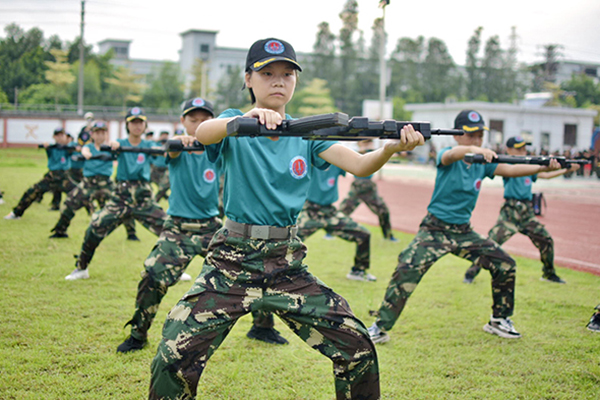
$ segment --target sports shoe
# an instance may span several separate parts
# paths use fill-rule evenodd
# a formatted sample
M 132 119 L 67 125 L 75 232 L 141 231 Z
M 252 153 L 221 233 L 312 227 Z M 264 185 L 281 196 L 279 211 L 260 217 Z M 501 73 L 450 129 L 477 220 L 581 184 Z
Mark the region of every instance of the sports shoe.
M 600 312 L 596 312 L 591 318 L 587 325 L 586 326 L 587 329 L 593 332 L 600 333 Z
M 140 350 L 144 348 L 147 344 L 147 340 L 142 341 L 135 338 L 131 336 L 129 336 L 122 344 L 118 346 L 117 351 L 119 353 L 126 353 Z
M 474 278 L 472 277 L 470 277 L 466 275 L 465 276 L 463 280 L 463 283 L 468 284 L 472 284 L 474 280 Z
M 376 281 L 377 279 L 374 275 L 370 274 L 363 270 L 356 270 L 352 269 L 346 276 L 346 278 L 350 280 L 363 281 Z
M 272 328 L 265 328 L 257 327 L 253 325 L 249 332 L 248 332 L 246 336 L 251 339 L 259 340 L 267 343 L 274 344 L 278 344 L 282 345 L 284 344 L 288 344 L 288 341 L 280 335 L 280 334 L 276 329 Z
M 565 281 L 555 274 L 551 274 L 553 275 L 545 275 L 540 278 L 541 281 L 552 282 L 560 284 L 566 284 L 566 281 Z
M 5 204 L 5 202 L 3 198 L 1 196 L 0 198 L 0 205 Z
M 60 209 L 60 207 L 51 206 L 48 210 L 49 211 L 59 211 Z
M 65 280 L 70 280 L 87 279 L 89 278 L 89 274 L 87 269 L 81 270 L 76 268 L 76 269 L 71 272 L 70 274 L 65 277 Z
M 492 316 L 487 324 L 483 328 L 484 331 L 493 334 L 500 336 L 500 337 L 512 339 L 521 337 L 521 334 L 516 331 L 510 318 L 496 318 Z
M 67 238 L 69 237 L 67 233 L 63 232 L 59 232 L 57 231 L 50 236 L 48 237 L 51 238 Z
M 393 242 L 399 242 L 399 240 L 392 235 L 391 234 L 389 238 L 387 238 L 388 241 Z
M 334 238 L 330 233 L 326 233 L 323 237 L 323 239 L 328 240 L 332 240 Z
M 372 326 L 368 328 L 368 332 L 371 340 L 374 343 L 384 343 L 389 341 L 390 337 L 377 326 L 374 322 Z
M 130 234 L 129 236 L 128 234 L 127 240 L 132 241 L 140 241 L 140 240 L 137 236 L 136 234 Z
M 192 277 L 188 274 L 183 272 L 179 279 L 179 281 L 185 282 L 187 281 L 191 281 L 192 279 Z
M 14 212 L 11 212 L 3 218 L 6 220 L 16 220 L 21 219 L 21 217 L 14 214 Z

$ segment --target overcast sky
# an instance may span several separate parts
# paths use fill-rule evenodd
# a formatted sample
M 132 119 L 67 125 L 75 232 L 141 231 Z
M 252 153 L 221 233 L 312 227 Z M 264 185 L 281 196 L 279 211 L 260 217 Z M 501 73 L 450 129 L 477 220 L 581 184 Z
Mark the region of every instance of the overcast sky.
M 300 52 L 310 52 L 315 39 L 318 23 L 325 21 L 330 24 L 332 32 L 337 34 L 341 26 L 339 14 L 346 0 L 303 0 L 297 1 L 275 0 L 175 0 L 163 1 L 133 0 L 85 0 L 85 42 L 94 45 L 107 38 L 131 40 L 130 57 L 135 58 L 177 61 L 181 43 L 180 33 L 190 29 L 218 31 L 217 46 L 222 47 L 248 48 L 255 40 L 273 36 L 286 40 Z M 530 0 L 479 1 L 461 0 L 431 0 L 409 1 L 392 0 L 386 11 L 386 28 L 389 38 L 387 48 L 388 54 L 393 50 L 398 39 L 402 37 L 437 37 L 445 42 L 455 62 L 464 66 L 467 43 L 476 27 L 483 26 L 483 43 L 491 36 L 499 36 L 502 48 L 508 49 L 512 25 L 517 29 L 520 62 L 542 61 L 542 45 L 559 43 L 564 59 L 600 63 L 600 0 L 576 0 L 564 1 Z M 38 26 L 47 37 L 57 33 L 62 40 L 72 40 L 79 35 L 81 0 L 0 0 L 0 36 L 5 37 L 4 27 L 13 21 L 25 29 Z M 368 45 L 370 41 L 372 21 L 383 14 L 376 0 L 359 0 L 359 29 L 364 30 Z

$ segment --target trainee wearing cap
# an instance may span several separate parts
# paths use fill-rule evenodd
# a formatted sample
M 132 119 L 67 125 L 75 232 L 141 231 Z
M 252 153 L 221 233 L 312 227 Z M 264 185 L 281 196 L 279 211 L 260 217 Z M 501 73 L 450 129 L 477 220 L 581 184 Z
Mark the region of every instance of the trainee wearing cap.
M 129 109 L 125 118 L 126 122 L 129 122 L 136 119 L 139 119 L 146 122 L 147 118 L 143 110 L 139 107 L 134 107 L 130 109 Z
M 531 143 L 526 142 L 522 137 L 518 136 L 516 137 L 512 137 L 507 140 L 506 145 L 507 148 L 513 148 L 518 149 L 522 148 L 527 145 L 531 145 Z
M 454 129 L 460 129 L 468 133 L 477 131 L 482 130 L 489 130 L 484 121 L 482 117 L 477 111 L 471 110 L 462 110 L 455 119 Z
M 297 61 L 295 52 L 293 48 L 288 42 L 273 38 L 265 39 L 256 41 L 251 47 L 247 55 L 245 72 L 248 72 L 249 70 L 258 71 L 270 63 L 278 61 L 286 61 L 294 65 L 294 67 L 300 71 L 303 70 Z
M 57 127 L 55 130 L 54 128 L 53 135 L 56 135 L 62 133 L 66 133 L 65 129 L 62 127 Z
M 95 121 L 91 128 L 92 131 L 103 130 L 107 130 L 107 124 L 103 121 Z
M 191 112 L 195 110 L 203 110 L 209 113 L 214 118 L 214 110 L 212 105 L 210 102 L 199 97 L 198 97 L 185 101 L 182 107 L 182 116 L 184 116 Z

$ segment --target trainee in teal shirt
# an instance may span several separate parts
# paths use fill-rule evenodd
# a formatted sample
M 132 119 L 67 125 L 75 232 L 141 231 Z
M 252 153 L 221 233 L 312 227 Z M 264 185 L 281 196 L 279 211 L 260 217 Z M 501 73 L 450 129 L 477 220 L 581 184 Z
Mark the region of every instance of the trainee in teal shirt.
M 434 191 L 428 209 L 429 212 L 439 219 L 450 224 L 464 224 L 469 222 L 481 189 L 482 180 L 486 177 L 493 179 L 497 164 L 468 164 L 461 160 L 444 167 L 441 162 L 442 155 L 452 147 L 443 148 L 438 154 L 437 159 L 437 172 Z
M 340 175 L 345 176 L 347 172 L 334 165 L 332 165 L 325 170 L 315 169 L 312 170 L 311 185 L 310 183 L 307 200 L 320 205 L 330 205 L 336 202 L 339 198 L 337 181 Z
M 50 171 L 67 170 L 70 168 L 69 157 L 68 153 L 65 149 L 61 148 L 52 147 L 46 149 L 47 156 L 48 160 L 47 166 Z
M 537 180 L 537 173 L 536 175 L 521 177 L 511 178 L 503 177 L 504 189 L 504 199 L 514 199 L 524 201 L 531 201 L 533 196 L 532 195 L 532 183 Z
M 89 177 L 99 175 L 110 177 L 113 172 L 113 161 L 107 161 L 96 159 L 92 160 L 85 160 L 83 168 L 83 177 Z M 83 147 L 87 147 L 91 151 L 92 156 L 96 156 L 101 154 L 110 155 L 112 154 L 109 152 L 101 151 L 97 149 L 93 143 L 88 143 Z
M 143 153 L 139 153 L 119 152 L 117 160 L 118 160 L 117 175 L 116 177 L 117 181 L 133 181 L 137 180 L 148 181 L 150 180 L 150 155 Z M 142 140 L 140 144 L 136 147 L 143 148 L 150 148 L 155 146 L 154 141 Z M 132 147 L 132 146 L 127 137 L 124 139 L 117 139 L 121 146 L 128 147 Z
M 281 227 L 294 225 L 306 199 L 313 166 L 322 169 L 326 168 L 330 165 L 317 155 L 332 146 L 336 142 L 328 141 L 310 141 L 295 137 L 287 137 L 274 141 L 266 137 L 225 137 L 221 142 L 206 147 L 209 159 L 214 162 L 221 156 L 225 173 L 224 200 L 225 215 L 236 222 L 260 225 L 268 225 Z M 240 110 L 227 109 L 218 118 L 226 118 L 244 115 Z
M 167 164 L 169 169 L 171 193 L 169 197 L 169 207 L 166 213 L 173 216 L 191 219 L 204 219 L 214 217 L 219 214 L 218 204 L 219 182 L 219 171 L 216 164 L 209 161 L 206 152 L 199 154 L 194 154 L 182 151 L 179 156 L 175 158 L 167 157 Z

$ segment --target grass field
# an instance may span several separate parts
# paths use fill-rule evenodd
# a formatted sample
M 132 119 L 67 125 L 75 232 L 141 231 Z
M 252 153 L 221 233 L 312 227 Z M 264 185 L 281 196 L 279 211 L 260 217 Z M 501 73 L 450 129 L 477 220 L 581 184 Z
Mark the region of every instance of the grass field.
M 78 253 L 89 218 L 82 209 L 71 224 L 69 240 L 49 240 L 48 236 L 59 215 L 49 211 L 50 193 L 41 204 L 33 204 L 20 221 L 0 221 L 0 399 L 145 399 L 148 390 L 150 362 L 154 356 L 164 317 L 189 286 L 181 283 L 171 288 L 150 331 L 150 345 L 139 353 L 116 355 L 115 349 L 129 333 L 123 326 L 133 313 L 135 294 L 143 262 L 157 238 L 137 224 L 140 242 L 128 242 L 122 226 L 100 244 L 90 268 L 90 280 L 68 282 L 63 279 L 74 267 L 73 255 Z M 600 399 L 600 336 L 584 329 L 600 297 L 600 277 L 561 268 L 557 271 L 569 284 L 559 285 L 539 281 L 541 265 L 537 260 L 518 258 L 515 323 L 524 338 L 511 341 L 484 333 L 482 327 L 489 317 L 491 302 L 489 275 L 484 270 L 472 286 L 461 283 L 468 262 L 449 255 L 438 262 L 424 278 L 391 334 L 392 341 L 378 347 L 382 399 Z M 249 316 L 242 318 L 209 363 L 200 383 L 198 399 L 334 399 L 332 364 L 293 335 L 279 320 L 275 324 L 291 345 L 275 347 L 245 338 L 251 322 Z M 307 240 L 309 269 L 348 300 L 356 314 L 369 326 L 373 320 L 367 312 L 378 307 L 400 251 L 411 241 L 411 235 L 397 233 L 400 243 L 383 242 L 379 229 L 372 228 L 372 273 L 380 279 L 372 284 L 345 280 L 355 247 L 339 239 L 324 241 L 322 231 Z M 6 204 L 0 207 L 2 217 L 11 211 L 25 190 L 45 173 L 45 153 L 36 149 L 4 149 L 0 151 L 0 189 L 4 191 Z M 187 272 L 194 276 L 200 272 L 202 259 L 194 260 Z

